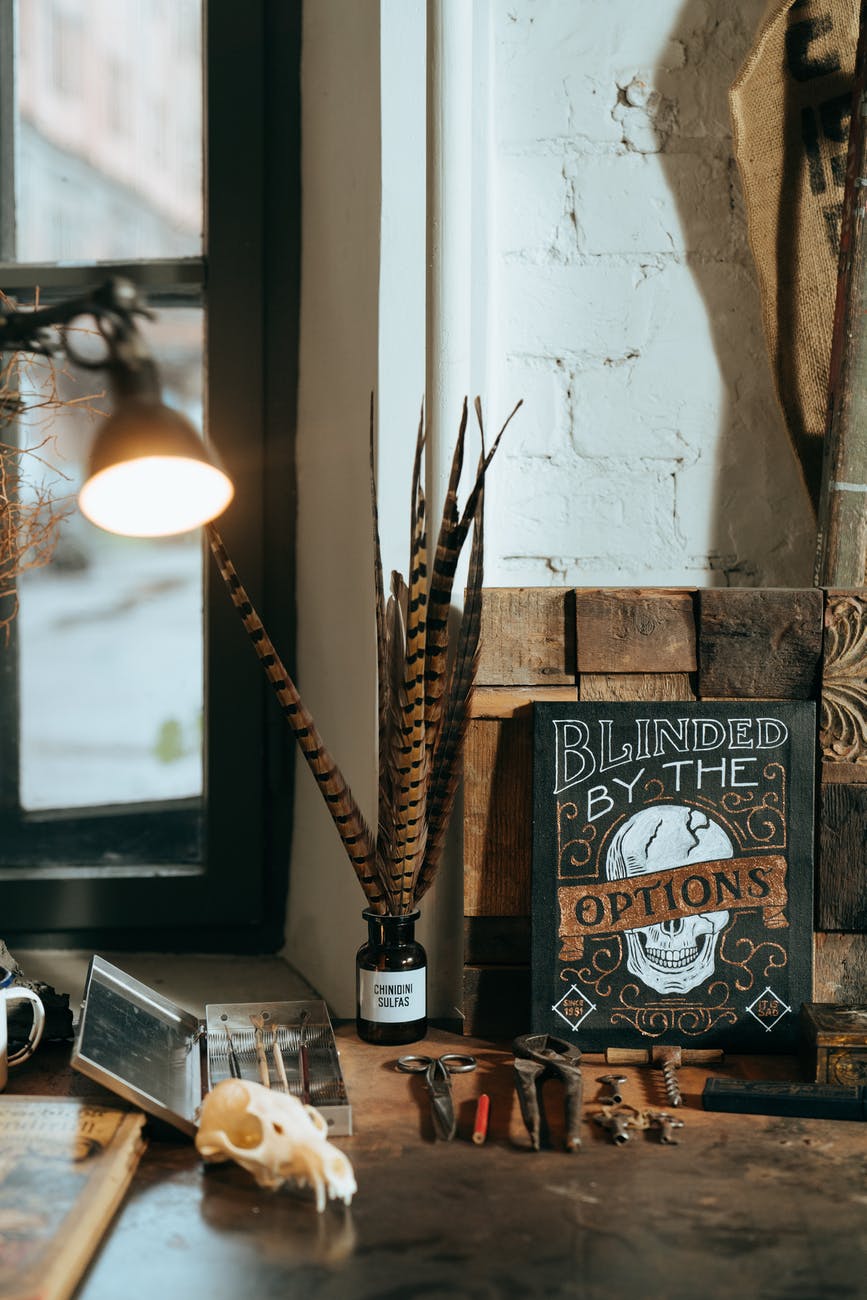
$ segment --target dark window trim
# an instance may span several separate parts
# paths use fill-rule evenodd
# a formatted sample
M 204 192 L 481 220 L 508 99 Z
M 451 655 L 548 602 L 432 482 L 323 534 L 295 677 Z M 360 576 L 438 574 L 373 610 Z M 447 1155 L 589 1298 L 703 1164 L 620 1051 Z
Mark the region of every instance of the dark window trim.
M 17 45 L 17 12 L 10 0 L 3 0 L 0 4 L 0 177 L 14 179 L 15 170 L 15 134 L 14 117 L 17 98 L 15 50 Z M 15 242 L 16 210 L 15 189 L 14 184 L 0 186 L 0 258 L 4 259 L 12 255 Z
M 205 260 L 201 257 L 172 259 L 153 259 L 147 262 L 129 261 L 65 265 L 1 262 L 2 287 L 7 293 L 32 292 L 34 286 L 40 286 L 40 301 L 47 303 L 74 296 L 115 275 L 132 279 L 140 286 L 152 306 L 200 304 L 205 283 Z
M 207 301 L 208 431 L 236 482 L 236 501 L 218 525 L 231 555 L 291 670 L 294 658 L 295 422 L 296 418 L 300 237 L 300 0 L 247 0 L 241 20 L 236 0 L 206 0 L 207 258 L 148 263 L 144 278 L 128 263 L 124 268 L 143 284 L 154 306 L 196 298 L 203 277 Z M 156 846 L 140 868 L 92 861 L 75 870 L 58 864 L 48 842 L 62 843 L 64 816 L 27 818 L 44 838 L 46 856 L 41 869 L 0 871 L 3 906 L 2 935 L 13 946 L 70 946 L 242 952 L 273 951 L 283 942 L 291 829 L 294 746 L 210 556 L 205 558 L 206 604 L 210 626 L 206 656 L 206 872 L 183 861 L 161 862 Z M 187 804 L 156 812 L 154 846 L 167 819 L 190 831 L 198 814 Z M 110 270 L 64 267 L 53 287 L 71 293 L 82 276 Z M 141 810 L 118 813 L 117 830 L 145 836 Z M 84 809 L 73 821 L 93 834 L 107 814 Z M 34 268 L 17 267 L 9 288 L 22 288 Z

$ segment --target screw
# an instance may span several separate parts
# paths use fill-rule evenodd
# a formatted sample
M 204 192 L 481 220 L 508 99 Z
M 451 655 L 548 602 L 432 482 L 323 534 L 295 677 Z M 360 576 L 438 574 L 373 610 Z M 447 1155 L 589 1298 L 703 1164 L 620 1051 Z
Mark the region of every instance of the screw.
M 682 1097 L 677 1078 L 677 1071 L 683 1061 L 680 1047 L 656 1046 L 652 1050 L 651 1059 L 662 1071 L 667 1098 L 670 1105 L 676 1107 L 682 1105 Z
M 667 1096 L 669 1101 L 672 1106 L 677 1107 L 682 1104 L 682 1096 L 679 1087 L 675 1065 L 670 1061 L 666 1061 L 662 1066 L 662 1070 Z
M 619 1105 L 623 1099 L 620 1090 L 620 1086 L 628 1081 L 626 1076 L 611 1074 L 605 1074 L 607 1075 L 598 1077 L 597 1081 L 602 1084 L 606 1085 L 608 1089 L 607 1095 L 598 1097 L 601 1105 Z
M 648 1117 L 651 1123 L 659 1127 L 660 1131 L 660 1143 L 665 1144 L 677 1144 L 678 1140 L 674 1135 L 674 1130 L 684 1127 L 684 1122 L 681 1118 L 671 1116 L 664 1112 L 649 1112 Z

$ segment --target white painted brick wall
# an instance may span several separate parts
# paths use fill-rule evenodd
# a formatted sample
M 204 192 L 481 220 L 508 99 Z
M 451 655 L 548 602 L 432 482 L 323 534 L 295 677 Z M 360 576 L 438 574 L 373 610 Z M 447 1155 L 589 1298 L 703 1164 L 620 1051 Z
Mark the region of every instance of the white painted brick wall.
M 772 392 L 730 143 L 726 93 L 757 26 L 765 0 L 455 0 L 490 7 L 493 112 L 487 182 L 489 223 L 480 230 L 471 301 L 489 293 L 479 340 L 488 356 L 484 395 L 489 429 L 521 395 L 526 400 L 493 466 L 487 499 L 486 578 L 489 584 L 808 584 L 814 527 Z M 298 665 L 301 690 L 367 815 L 375 805 L 375 729 L 370 520 L 367 499 L 367 395 L 376 378 L 377 310 L 379 314 L 380 501 L 386 564 L 406 565 L 409 471 L 424 365 L 423 0 L 310 0 L 304 7 L 304 194 L 299 451 Z M 302 764 L 298 770 L 287 952 L 341 1015 L 353 1015 L 352 950 L 361 940 L 361 898 L 327 814 Z M 443 987 L 459 959 L 460 889 L 451 859 L 424 909 L 430 968 Z M 382 22 L 390 77 L 387 121 L 377 142 L 375 74 Z M 376 295 L 377 144 L 390 156 L 383 185 L 382 266 Z M 458 983 L 433 997 L 433 1014 L 452 1014 Z
M 489 584 L 689 584 L 809 585 L 815 527 L 772 390 L 754 274 L 731 145 L 727 92 L 757 29 L 764 0 L 652 0 L 492 0 L 493 121 L 491 310 L 489 423 L 521 396 L 526 402 L 503 445 L 491 479 L 486 575 Z

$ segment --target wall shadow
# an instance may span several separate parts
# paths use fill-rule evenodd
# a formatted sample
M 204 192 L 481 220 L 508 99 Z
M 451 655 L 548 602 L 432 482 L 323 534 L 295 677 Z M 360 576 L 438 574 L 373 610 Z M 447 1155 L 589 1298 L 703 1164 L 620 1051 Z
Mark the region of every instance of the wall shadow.
M 686 263 L 703 299 L 722 385 L 709 535 L 710 572 L 704 585 L 761 586 L 810 586 L 816 522 L 775 394 L 764 330 L 757 276 L 748 241 L 739 174 L 724 124 L 729 122 L 728 91 L 756 37 L 767 0 L 742 0 L 721 10 L 700 0 L 685 0 L 667 37 L 685 51 L 681 68 L 659 63 L 654 83 L 664 100 L 672 100 L 658 158 L 675 201 L 687 252 Z M 688 116 L 699 110 L 706 135 L 689 129 Z M 700 194 L 701 174 L 711 168 L 712 183 L 707 193 Z M 708 199 L 719 190 L 719 203 Z

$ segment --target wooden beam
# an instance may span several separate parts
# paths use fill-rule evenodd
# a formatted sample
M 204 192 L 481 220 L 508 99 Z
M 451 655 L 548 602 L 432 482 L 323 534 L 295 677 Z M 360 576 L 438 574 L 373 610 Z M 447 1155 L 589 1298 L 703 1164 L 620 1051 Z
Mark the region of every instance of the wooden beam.
M 694 671 L 697 665 L 695 621 L 693 609 L 693 593 L 689 590 L 661 589 L 578 589 L 575 595 L 578 670 L 582 673 L 681 673 Z
M 818 586 L 864 586 L 867 561 L 867 439 L 863 430 L 867 413 L 867 196 L 867 135 L 864 118 L 867 111 L 867 2 L 861 1 L 842 215 L 835 310 L 830 359 L 828 414 L 824 439 L 822 481 L 820 490 L 815 581 Z
M 532 839 L 532 717 L 523 716 L 496 720 L 472 720 L 467 727 L 464 752 L 464 915 L 529 916 Z
M 817 696 L 822 645 L 823 593 L 814 589 L 769 589 L 723 588 L 700 590 L 698 695 L 703 699 L 753 698 L 808 699 Z
M 529 716 L 536 701 L 543 699 L 547 701 L 575 701 L 578 697 L 577 685 L 558 687 L 476 687 L 471 696 L 468 707 L 468 717 L 497 719 L 514 717 L 521 713 Z
M 814 997 L 816 1001 L 848 1005 L 863 1003 L 867 984 L 867 934 L 822 933 L 814 935 Z
M 530 966 L 491 965 L 465 966 L 463 976 L 463 1030 L 466 1034 L 497 1038 L 508 1038 L 530 1031 Z
M 475 679 L 478 686 L 568 685 L 575 682 L 576 667 L 575 659 L 574 610 L 572 590 L 567 588 L 486 588 L 483 593 L 481 618 L 480 657 Z
M 579 678 L 578 694 L 581 701 L 622 702 L 661 701 L 693 701 L 696 697 L 691 674 L 687 673 L 582 673 Z
M 530 958 L 530 915 L 517 916 L 468 916 L 464 918 L 464 958 L 466 965 L 493 964 L 528 965 Z
M 816 900 L 818 929 L 861 932 L 867 930 L 867 819 L 867 785 L 847 785 L 835 782 L 821 787 Z

